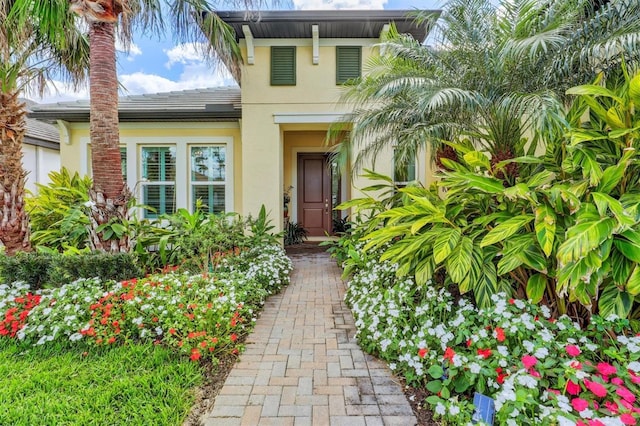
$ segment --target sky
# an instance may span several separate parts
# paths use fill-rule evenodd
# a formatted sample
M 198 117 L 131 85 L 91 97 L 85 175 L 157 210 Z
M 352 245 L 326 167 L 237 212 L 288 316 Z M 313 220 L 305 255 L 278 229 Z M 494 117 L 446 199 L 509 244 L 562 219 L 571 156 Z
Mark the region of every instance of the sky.
M 118 45 L 118 72 L 122 95 L 129 95 L 175 91 L 200 88 L 236 85 L 223 66 L 215 69 L 200 56 L 192 43 L 178 44 L 172 38 L 171 34 L 159 39 L 158 36 L 144 36 L 136 34 L 128 52 L 123 51 Z M 433 9 L 441 8 L 441 2 L 437 0 L 289 0 L 295 10 L 344 9 Z M 57 80 L 49 83 L 49 91 L 41 98 L 30 96 L 36 102 L 47 103 L 89 99 L 88 87 L 74 89 Z

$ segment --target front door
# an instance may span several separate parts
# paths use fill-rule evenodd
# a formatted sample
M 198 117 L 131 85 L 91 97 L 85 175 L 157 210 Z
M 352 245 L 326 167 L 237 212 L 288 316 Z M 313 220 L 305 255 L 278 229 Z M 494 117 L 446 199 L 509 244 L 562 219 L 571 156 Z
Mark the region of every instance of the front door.
M 309 236 L 324 236 L 331 233 L 332 217 L 331 177 L 326 154 L 298 154 L 298 220 L 307 231 Z

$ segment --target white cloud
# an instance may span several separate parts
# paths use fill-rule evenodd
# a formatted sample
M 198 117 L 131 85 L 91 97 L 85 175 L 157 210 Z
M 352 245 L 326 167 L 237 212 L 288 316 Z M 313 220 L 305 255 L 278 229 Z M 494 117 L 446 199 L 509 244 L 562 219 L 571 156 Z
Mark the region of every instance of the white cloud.
M 235 84 L 234 79 L 225 71 L 218 71 L 214 70 L 207 64 L 202 62 L 198 64 L 186 65 L 178 81 L 171 80 L 156 74 L 148 74 L 140 72 L 120 76 L 120 82 L 125 87 L 127 95 L 185 90 L 210 87 L 227 86 Z
M 194 63 L 202 62 L 203 58 L 202 49 L 203 51 L 203 43 L 191 43 L 184 43 L 177 45 L 170 49 L 166 49 L 162 50 L 166 53 L 168 60 L 165 64 L 166 68 L 170 68 L 175 64 L 179 63 L 180 64 L 186 65 Z
M 310 10 L 323 10 L 346 9 L 358 9 L 362 10 L 375 9 L 383 9 L 388 0 L 293 0 L 295 9 Z
M 127 60 L 131 62 L 135 60 L 135 57 L 143 54 L 142 50 L 135 43 L 131 42 L 129 45 L 129 49 L 126 49 L 124 44 L 117 36 L 115 46 L 117 51 L 127 54 Z

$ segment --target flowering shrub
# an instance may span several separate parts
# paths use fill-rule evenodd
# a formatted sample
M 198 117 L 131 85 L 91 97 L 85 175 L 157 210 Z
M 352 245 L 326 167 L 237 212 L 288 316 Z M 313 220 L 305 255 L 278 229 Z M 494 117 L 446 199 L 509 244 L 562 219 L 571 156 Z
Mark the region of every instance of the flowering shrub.
M 226 256 L 213 274 L 195 275 L 173 272 L 119 282 L 102 282 L 97 279 L 79 280 L 56 289 L 40 291 L 37 295 L 25 294 L 25 285 L 0 286 L 0 318 L 11 321 L 7 335 L 35 345 L 41 345 L 55 340 L 82 341 L 94 345 L 126 344 L 131 341 L 147 341 L 170 346 L 189 356 L 194 361 L 204 357 L 214 358 L 220 354 L 238 351 L 238 339 L 249 331 L 256 312 L 266 297 L 288 283 L 291 263 L 279 246 L 273 247 L 263 246 L 241 252 L 236 256 Z M 20 321 L 14 322 L 17 313 Z
M 345 299 L 352 308 L 358 330 L 357 336 L 362 346 L 389 362 L 391 368 L 404 376 L 411 385 L 427 388 L 432 394 L 426 401 L 444 421 L 453 424 L 465 424 L 471 421 L 474 410 L 472 399 L 475 391 L 485 394 L 495 399 L 496 423 L 509 425 L 546 424 L 573 425 L 612 425 L 635 424 L 640 417 L 640 406 L 636 396 L 640 394 L 640 336 L 628 337 L 621 332 L 628 327 L 628 321 L 612 317 L 605 319 L 595 318 L 585 330 L 565 316 L 553 321 L 547 307 L 508 298 L 502 293 L 492 296 L 492 307 L 479 310 L 464 298 L 457 300 L 444 289 L 436 290 L 433 285 L 416 286 L 412 278 L 396 278 L 397 265 L 378 260 L 371 260 L 350 280 Z

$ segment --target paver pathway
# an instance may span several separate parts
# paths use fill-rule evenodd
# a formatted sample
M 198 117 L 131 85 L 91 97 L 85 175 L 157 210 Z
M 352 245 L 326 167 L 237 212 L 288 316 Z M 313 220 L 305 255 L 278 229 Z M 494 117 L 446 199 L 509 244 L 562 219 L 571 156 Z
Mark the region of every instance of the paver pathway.
M 356 343 L 354 322 L 350 311 L 343 302 L 345 287 L 340 277 L 341 271 L 326 253 L 293 255 L 294 269 L 291 283 L 282 293 L 269 298 L 252 334 L 246 339 L 246 350 L 232 370 L 215 401 L 213 409 L 205 419 L 205 426 L 244 425 L 395 425 L 408 426 L 417 424 L 411 408 L 398 382 L 384 363 L 364 353 Z

